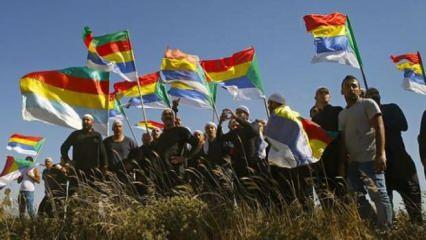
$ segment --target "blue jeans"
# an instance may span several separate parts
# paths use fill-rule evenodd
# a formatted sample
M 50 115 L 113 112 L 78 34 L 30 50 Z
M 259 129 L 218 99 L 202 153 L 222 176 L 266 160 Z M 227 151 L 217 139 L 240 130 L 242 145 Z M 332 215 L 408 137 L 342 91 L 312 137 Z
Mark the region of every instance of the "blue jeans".
M 360 216 L 364 219 L 377 217 L 377 224 L 380 228 L 385 229 L 392 226 L 392 207 L 386 188 L 384 172 L 377 172 L 375 169 L 375 162 L 372 161 L 360 163 L 354 162 L 349 163 L 348 170 L 348 176 L 349 190 L 357 194 L 358 209 Z M 367 192 L 369 194 L 370 198 L 374 203 L 376 208 L 376 214 L 366 197 Z
M 25 209 L 27 209 L 28 214 L 32 219 L 35 215 L 34 202 L 34 191 L 20 191 L 18 200 L 19 204 L 19 209 L 20 217 L 23 218 L 25 214 Z

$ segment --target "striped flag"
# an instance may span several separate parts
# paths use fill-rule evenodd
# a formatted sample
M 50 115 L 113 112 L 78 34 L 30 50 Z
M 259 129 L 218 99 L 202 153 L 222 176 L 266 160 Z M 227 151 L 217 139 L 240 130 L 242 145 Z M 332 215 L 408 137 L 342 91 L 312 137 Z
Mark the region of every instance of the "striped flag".
M 146 131 L 148 127 L 148 129 L 152 129 L 157 128 L 162 129 L 164 128 L 164 124 L 159 122 L 149 120 L 147 121 L 142 121 L 136 124 L 135 123 L 135 127 Z
M 37 72 L 29 73 L 20 80 L 20 87 L 23 98 L 22 116 L 24 120 L 31 121 L 35 120 L 51 124 L 77 129 L 82 129 L 82 122 L 81 118 L 86 114 L 91 114 L 94 118 L 94 128 L 105 136 L 107 134 L 108 126 L 108 113 L 109 107 L 108 103 L 109 93 L 109 73 L 95 70 L 85 67 L 74 67 L 61 70 Z
M 165 88 L 161 81 L 159 72 L 156 72 L 148 74 L 139 77 L 139 82 L 141 90 L 142 98 L 146 107 L 155 108 L 167 108 L 170 106 L 168 96 Z M 127 97 L 131 98 L 127 105 L 130 106 L 140 106 L 140 96 L 137 82 L 133 82 L 123 81 L 114 84 L 114 89 L 117 95 L 121 97 Z
M 249 100 L 253 99 L 264 98 L 264 91 L 262 81 L 261 81 L 254 48 L 249 48 L 234 54 L 230 57 L 213 60 L 202 60 L 200 63 L 207 74 L 208 80 L 210 82 L 218 84 L 227 90 L 233 96 L 234 100 Z
M 12 150 L 22 154 L 34 156 L 38 154 L 45 140 L 43 137 L 27 136 L 19 134 L 14 134 L 9 138 L 8 142 L 7 147 L 8 150 Z
M 362 64 L 362 61 L 360 55 L 349 20 L 349 17 L 341 13 L 336 12 L 327 15 L 313 14 L 307 15 L 303 17 L 307 31 L 313 35 L 314 39 L 314 44 L 316 49 L 316 53 L 313 58 L 311 63 L 326 62 L 334 62 L 348 65 L 359 69 Z
M 170 89 L 168 92 L 173 99 L 180 99 L 181 103 L 203 108 L 212 108 L 213 100 L 206 78 L 205 73 L 199 62 L 199 58 L 196 56 L 187 54 L 177 49 L 171 50 L 172 49 L 167 49 L 161 65 L 161 78 L 165 83 L 170 84 Z
M 336 138 L 337 134 L 337 132 L 330 132 L 323 129 L 317 124 L 307 119 L 303 119 L 299 120 L 301 121 L 303 128 L 307 135 L 309 139 L 309 144 L 311 148 L 313 157 L 319 160 L 322 156 L 325 150 L 330 143 Z
M 128 31 L 122 31 L 100 36 L 93 37 L 89 26 L 84 28 L 83 38 L 84 42 L 88 49 L 87 66 L 94 69 L 105 71 L 112 71 L 118 74 L 127 81 L 136 81 L 138 77 L 137 76 L 134 55 Z
M 422 65 L 421 56 L 419 52 L 415 53 L 409 53 L 397 56 L 392 55 L 391 57 L 392 61 L 396 64 L 397 69 L 404 72 L 404 78 L 402 86 L 405 89 L 420 94 L 426 94 L 426 83 L 424 66 Z
M 26 160 L 22 160 L 16 159 L 15 158 L 11 156 L 7 156 L 6 162 L 2 172 L 1 171 L 0 178 L 0 190 L 5 187 L 8 183 L 15 180 L 20 176 L 21 176 L 21 172 L 22 170 L 33 166 L 34 164 L 35 163 Z

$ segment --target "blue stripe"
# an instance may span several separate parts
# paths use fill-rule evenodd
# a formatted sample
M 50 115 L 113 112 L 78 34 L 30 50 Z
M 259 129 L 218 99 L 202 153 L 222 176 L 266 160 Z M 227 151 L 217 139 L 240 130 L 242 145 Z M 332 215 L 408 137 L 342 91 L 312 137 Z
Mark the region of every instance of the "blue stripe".
M 163 70 L 161 71 L 162 79 L 166 81 L 169 80 L 188 80 L 193 81 L 202 82 L 202 80 L 197 72 L 187 71 L 181 70 L 183 71 L 167 70 Z
M 160 98 L 155 94 L 147 94 L 149 95 L 145 95 L 141 98 L 143 98 L 144 104 L 147 104 L 155 102 L 162 102 Z M 127 107 L 132 106 L 137 106 L 141 105 L 141 101 L 140 101 L 139 97 L 131 97 L 126 105 Z
M 125 73 L 135 72 L 136 70 L 135 66 L 134 61 L 128 61 L 130 62 L 119 63 L 115 63 L 122 73 L 127 74 Z M 108 61 L 102 60 L 98 55 L 94 53 L 88 52 L 88 54 L 87 59 L 91 61 L 96 64 L 101 65 L 105 65 L 105 67 L 108 63 Z
M 314 41 L 314 45 L 315 43 L 317 53 L 334 52 L 347 50 L 349 46 L 349 41 L 347 37 L 348 36 L 336 36 L 338 37 L 334 37 L 326 38 L 328 37 L 322 38 L 315 38 Z
M 186 90 L 174 88 L 169 88 L 171 89 L 167 92 L 172 96 L 185 98 L 192 99 L 196 99 L 201 100 L 207 103 L 208 105 L 208 96 L 200 92 L 193 90 Z
M 413 70 L 408 70 L 408 69 L 404 71 L 404 78 L 409 78 L 410 80 L 419 84 L 426 85 L 425 79 L 424 79 L 422 75 L 420 75 L 416 74 Z
M 8 146 L 14 148 L 14 147 L 18 147 L 18 146 L 23 149 L 26 150 L 34 151 L 37 150 L 33 147 L 25 144 L 14 142 L 10 142 L 9 141 Z
M 256 88 L 256 87 L 250 80 L 247 76 L 243 76 L 243 77 L 233 79 L 224 81 L 218 84 L 228 87 L 233 86 L 238 88 L 239 89 L 252 88 Z

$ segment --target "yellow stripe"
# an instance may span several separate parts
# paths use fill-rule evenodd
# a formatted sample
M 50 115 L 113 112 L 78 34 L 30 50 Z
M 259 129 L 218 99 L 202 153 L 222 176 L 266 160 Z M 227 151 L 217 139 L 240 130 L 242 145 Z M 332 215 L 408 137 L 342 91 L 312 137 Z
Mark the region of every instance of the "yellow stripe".
M 154 93 L 156 89 L 156 83 L 152 83 L 147 85 L 141 86 L 141 91 L 142 95 L 146 95 Z M 139 96 L 138 86 L 135 86 L 131 88 L 123 93 L 123 96 L 130 97 L 134 97 Z
M 130 51 L 118 52 L 107 55 L 101 57 L 111 62 L 120 63 L 128 62 L 133 61 L 134 61 L 132 53 L 131 49 Z
M 197 65 L 188 61 L 189 60 L 183 59 L 176 59 L 164 58 L 162 59 L 161 70 L 172 70 L 183 71 L 181 70 L 191 71 L 195 72 L 197 69 Z
M 320 159 L 327 145 L 323 142 L 316 139 L 314 139 L 309 141 L 310 147 L 311 147 L 313 156 L 317 159 Z
M 236 78 L 242 77 L 246 75 L 251 65 L 251 62 L 247 62 L 232 67 L 225 71 L 221 72 L 209 72 L 208 75 L 213 82 L 220 82 L 231 79 Z
M 194 90 L 194 88 L 187 85 L 187 84 L 180 82 L 174 82 L 170 84 L 172 85 L 171 86 L 172 88 L 176 88 L 186 90 Z
M 333 37 L 346 35 L 346 29 L 345 25 L 341 25 L 339 26 L 321 26 L 311 31 L 312 35 L 313 33 L 314 38 L 325 37 Z
M 109 96 L 91 94 L 76 92 L 63 89 L 44 84 L 36 79 L 30 78 L 22 78 L 20 84 L 21 92 L 26 93 L 33 93 L 41 97 L 43 97 L 49 100 L 66 103 L 73 106 L 80 107 L 95 109 L 107 109 L 107 97 Z
M 88 50 L 93 53 L 96 53 L 96 48 L 95 43 L 94 45 L 92 40 L 89 45 Z
M 33 146 L 37 145 L 38 142 L 33 141 L 19 138 L 11 138 L 10 137 L 9 142 L 15 142 L 27 145 Z
M 422 74 L 422 72 L 420 64 L 412 64 L 411 62 L 405 61 L 397 64 L 396 65 L 397 69 L 401 71 L 404 71 L 406 69 L 411 69 L 417 74 Z

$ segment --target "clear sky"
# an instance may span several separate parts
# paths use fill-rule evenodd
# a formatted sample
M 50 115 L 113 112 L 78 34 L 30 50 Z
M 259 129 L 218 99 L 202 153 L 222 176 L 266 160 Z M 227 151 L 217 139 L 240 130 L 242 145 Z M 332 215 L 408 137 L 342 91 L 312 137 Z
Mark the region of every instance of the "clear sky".
M 426 57 L 426 33 L 424 28 L 426 5 L 425 0 L 351 1 L 287 1 L 223 0 L 209 1 L 191 0 L 169 1 L 162 0 L 150 1 L 135 0 L 131 1 L 104 0 L 92 1 L 34 1 L 24 0 L 3 2 L 0 11 L 1 47 L 0 70 L 2 112 L 0 132 L 0 146 L 4 146 L 3 155 L 0 159 L 1 169 L 8 153 L 5 149 L 9 135 L 19 133 L 46 137 L 46 142 L 39 159 L 50 156 L 59 161 L 59 147 L 72 130 L 36 122 L 23 121 L 21 115 L 21 97 L 19 89 L 19 79 L 24 75 L 33 71 L 52 70 L 84 65 L 87 53 L 81 37 L 84 26 L 90 26 L 95 36 L 127 29 L 130 31 L 139 74 L 143 74 L 159 70 L 162 56 L 166 47 L 179 48 L 186 52 L 197 55 L 203 60 L 224 57 L 249 46 L 255 46 L 261 74 L 267 95 L 277 91 L 285 96 L 289 105 L 308 118 L 315 90 L 320 86 L 327 86 L 331 91 L 333 105 L 345 106 L 340 90 L 340 84 L 345 75 L 352 74 L 361 78 L 359 70 L 343 65 L 331 63 L 310 64 L 314 52 L 313 39 L 306 31 L 302 18 L 305 14 L 316 13 L 325 14 L 338 11 L 349 15 L 364 63 L 369 86 L 380 89 L 384 103 L 397 103 L 404 112 L 409 124 L 409 130 L 403 134 L 407 150 L 416 162 L 422 187 L 426 185 L 419 157 L 417 139 L 421 115 L 426 106 L 426 97 L 401 89 L 402 73 L 397 71 L 389 58 L 390 54 L 399 54 L 418 50 Z M 266 118 L 263 101 L 234 102 L 227 92 L 219 90 L 217 108 L 235 107 L 241 104 L 247 105 L 252 113 L 252 118 Z M 212 113 L 207 110 L 181 106 L 180 115 L 186 125 L 193 129 L 202 129 L 204 123 L 211 120 Z M 132 123 L 141 120 L 141 112 L 131 108 L 128 112 Z M 148 110 L 148 119 L 159 120 L 159 110 Z M 119 80 L 117 76 L 112 76 L 112 82 Z M 140 130 L 135 130 L 139 139 L 141 134 Z M 41 198 L 43 194 L 39 192 L 37 199 Z M 18 189 L 15 183 L 12 189 Z

